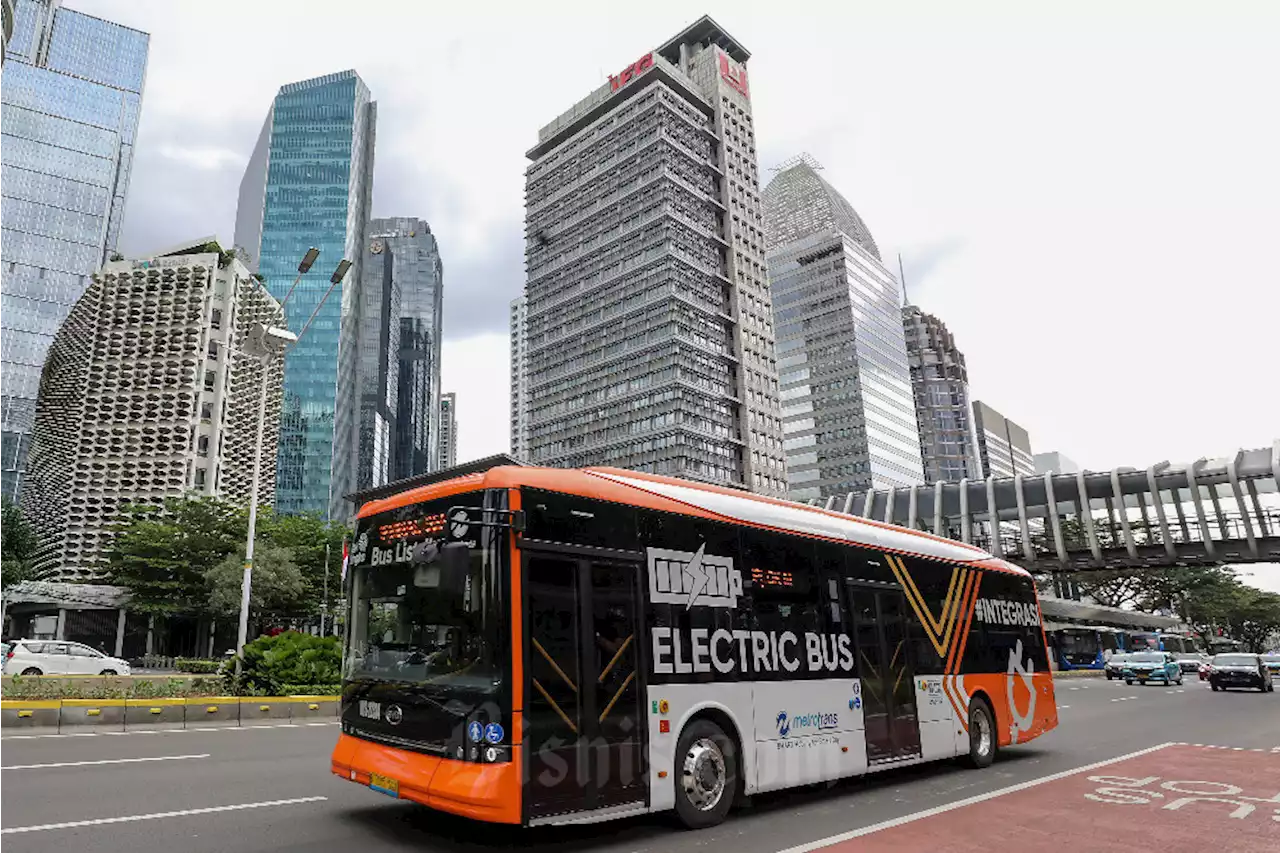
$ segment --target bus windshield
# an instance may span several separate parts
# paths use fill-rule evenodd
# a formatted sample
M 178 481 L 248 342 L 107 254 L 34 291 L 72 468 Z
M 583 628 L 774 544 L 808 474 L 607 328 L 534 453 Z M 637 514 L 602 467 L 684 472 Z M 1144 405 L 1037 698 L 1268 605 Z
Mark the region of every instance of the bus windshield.
M 500 579 L 494 559 L 486 559 L 486 549 L 480 539 L 499 539 L 501 534 L 475 527 L 473 540 L 442 545 L 436 538 L 442 529 L 444 512 L 465 500 L 449 499 L 390 511 L 358 522 L 352 557 L 351 597 L 353 602 L 351 630 L 345 675 L 346 679 L 409 682 L 490 692 L 501 683 L 505 656 L 500 653 Z

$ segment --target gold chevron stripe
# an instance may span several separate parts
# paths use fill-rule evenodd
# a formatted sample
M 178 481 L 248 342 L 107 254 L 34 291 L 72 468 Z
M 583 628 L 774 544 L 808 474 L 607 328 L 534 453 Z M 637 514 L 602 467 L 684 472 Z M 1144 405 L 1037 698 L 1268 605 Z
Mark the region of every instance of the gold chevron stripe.
M 941 659 L 946 659 L 961 606 L 970 570 L 958 566 L 953 568 L 948 590 L 939 617 L 934 616 L 901 559 L 894 555 L 885 554 L 886 561 L 903 587 L 908 601 L 920 622 L 931 644 Z

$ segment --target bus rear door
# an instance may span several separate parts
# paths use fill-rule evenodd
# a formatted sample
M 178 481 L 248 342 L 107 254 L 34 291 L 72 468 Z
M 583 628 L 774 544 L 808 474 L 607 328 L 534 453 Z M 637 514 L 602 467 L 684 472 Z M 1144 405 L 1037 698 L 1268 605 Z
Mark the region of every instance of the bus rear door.
M 902 591 L 849 584 L 848 589 L 856 636 L 858 673 L 861 682 L 868 765 L 873 765 L 919 757 L 921 753 L 920 729 L 915 700 L 914 676 L 907 637 L 907 604 Z
M 525 753 L 529 770 L 525 790 L 527 816 L 531 822 L 548 822 L 555 817 L 615 807 L 647 805 L 646 768 L 643 762 L 642 678 L 638 637 L 641 562 L 528 551 L 523 554 L 528 638 L 525 677 Z

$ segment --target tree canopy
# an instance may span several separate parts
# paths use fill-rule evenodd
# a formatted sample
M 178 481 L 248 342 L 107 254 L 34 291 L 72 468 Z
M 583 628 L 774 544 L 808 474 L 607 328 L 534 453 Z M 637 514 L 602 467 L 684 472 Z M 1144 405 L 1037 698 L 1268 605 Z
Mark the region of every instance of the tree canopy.
M 37 539 L 33 529 L 26 520 L 19 506 L 5 499 L 0 507 L 0 563 L 2 567 L 2 575 L 0 583 L 5 587 L 29 578 L 30 573 L 30 561 L 34 557 L 37 545 Z
M 143 612 L 217 616 L 237 612 L 240 606 L 244 545 L 247 534 L 247 510 L 233 503 L 213 497 L 168 498 L 161 507 L 134 505 L 125 508 L 116 527 L 116 537 L 106 552 L 109 582 L 130 589 L 133 608 Z M 326 522 L 315 516 L 275 516 L 268 512 L 260 514 L 256 530 L 252 609 L 260 615 L 295 616 L 319 614 L 323 595 L 327 543 L 330 547 L 331 584 L 336 584 L 343 538 L 348 532 L 344 525 Z

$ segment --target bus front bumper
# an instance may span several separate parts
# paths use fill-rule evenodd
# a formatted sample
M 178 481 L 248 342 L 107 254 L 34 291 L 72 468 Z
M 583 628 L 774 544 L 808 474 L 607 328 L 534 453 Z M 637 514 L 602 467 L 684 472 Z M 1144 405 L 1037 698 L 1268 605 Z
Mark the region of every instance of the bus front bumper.
M 487 764 L 462 761 L 397 749 L 341 734 L 331 756 L 331 773 L 344 779 L 362 785 L 371 786 L 374 774 L 396 783 L 398 798 L 411 800 L 438 810 L 486 822 L 519 824 L 521 820 L 521 792 L 518 748 L 514 749 L 511 763 Z M 377 790 L 388 792 L 380 785 Z

